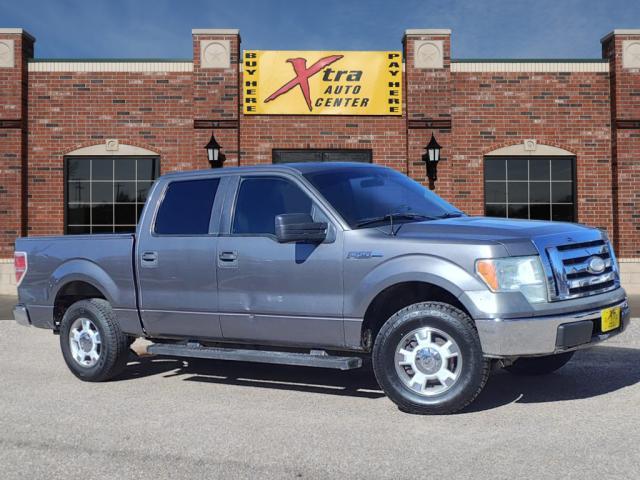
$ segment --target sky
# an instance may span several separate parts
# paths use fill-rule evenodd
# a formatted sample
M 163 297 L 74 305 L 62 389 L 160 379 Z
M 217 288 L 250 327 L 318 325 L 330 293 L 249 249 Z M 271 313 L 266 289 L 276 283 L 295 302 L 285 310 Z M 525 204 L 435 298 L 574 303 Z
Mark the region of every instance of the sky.
M 452 58 L 601 58 L 600 38 L 615 28 L 640 28 L 640 0 L 493 0 L 354 1 L 316 0 L 280 1 L 209 0 L 0 0 L 0 27 L 21 27 L 36 37 L 36 58 L 192 58 L 191 28 L 240 28 L 242 48 L 272 50 L 401 50 L 401 38 L 406 28 L 452 28 Z

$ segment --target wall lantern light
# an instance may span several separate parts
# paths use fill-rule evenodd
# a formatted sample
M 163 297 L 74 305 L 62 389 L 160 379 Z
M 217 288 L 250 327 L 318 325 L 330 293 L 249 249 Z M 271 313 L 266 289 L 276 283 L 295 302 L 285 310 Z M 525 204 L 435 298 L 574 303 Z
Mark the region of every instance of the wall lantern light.
M 225 160 L 225 155 L 221 153 L 221 147 L 215 138 L 215 137 L 212 131 L 212 135 L 209 141 L 205 147 L 207 154 L 208 160 L 212 168 L 218 168 L 222 167 Z
M 427 176 L 429 180 L 429 188 L 434 191 L 435 188 L 435 182 L 437 179 L 437 166 L 440 159 L 440 155 L 441 147 L 436 140 L 433 134 L 426 148 L 426 153 L 422 154 L 422 159 L 426 164 Z

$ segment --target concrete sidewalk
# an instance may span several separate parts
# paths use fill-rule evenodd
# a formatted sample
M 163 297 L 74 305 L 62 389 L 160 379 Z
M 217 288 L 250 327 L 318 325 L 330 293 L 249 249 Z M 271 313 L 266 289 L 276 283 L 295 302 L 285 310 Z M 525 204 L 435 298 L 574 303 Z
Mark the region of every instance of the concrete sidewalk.
M 4 320 L 13 319 L 12 311 L 13 307 L 17 302 L 17 297 L 0 295 L 0 320 Z
M 0 320 L 7 320 L 12 319 L 12 310 L 13 306 L 17 302 L 17 298 L 13 296 L 0 296 Z M 630 301 L 632 316 L 634 318 L 640 318 L 640 295 L 634 295 L 630 297 Z

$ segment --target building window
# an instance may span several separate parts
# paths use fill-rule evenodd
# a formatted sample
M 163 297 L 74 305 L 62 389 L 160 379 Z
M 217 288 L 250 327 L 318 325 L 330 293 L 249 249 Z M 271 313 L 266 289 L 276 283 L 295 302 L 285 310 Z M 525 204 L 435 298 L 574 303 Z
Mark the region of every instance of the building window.
M 273 164 L 286 163 L 311 162 L 333 162 L 337 161 L 344 162 L 357 162 L 372 163 L 372 151 L 368 149 L 272 149 L 272 160 Z
M 137 222 L 152 184 L 159 174 L 158 158 L 132 158 L 110 157 L 86 158 L 77 157 L 65 159 L 65 234 L 121 233 L 135 232 Z
M 495 217 L 564 221 L 575 222 L 575 157 L 486 157 L 484 166 L 485 180 L 485 215 Z

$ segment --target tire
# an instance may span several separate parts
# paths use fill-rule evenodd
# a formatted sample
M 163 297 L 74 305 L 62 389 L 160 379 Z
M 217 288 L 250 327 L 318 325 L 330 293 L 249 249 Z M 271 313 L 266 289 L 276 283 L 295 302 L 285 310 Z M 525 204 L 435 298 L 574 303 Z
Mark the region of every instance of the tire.
M 529 376 L 549 374 L 559 369 L 569 362 L 575 353 L 574 351 L 566 352 L 547 356 L 537 357 L 523 357 L 516 360 L 512 365 L 511 365 L 504 368 L 512 374 Z
M 450 414 L 463 409 L 474 400 L 481 391 L 489 376 L 490 362 L 484 358 L 478 334 L 472 319 L 462 311 L 447 304 L 438 302 L 424 302 L 411 305 L 399 311 L 386 321 L 375 340 L 372 358 L 374 372 L 379 384 L 387 396 L 403 411 L 416 414 Z M 440 378 L 455 375 L 455 379 L 447 378 L 440 380 Z M 447 349 L 447 341 L 451 342 Z
M 94 298 L 76 302 L 69 307 L 63 317 L 60 328 L 60 343 L 64 359 L 68 367 L 75 376 L 84 381 L 91 382 L 100 382 L 110 380 L 122 372 L 126 366 L 129 354 L 129 346 L 130 338 L 121 331 L 110 305 L 106 300 Z

